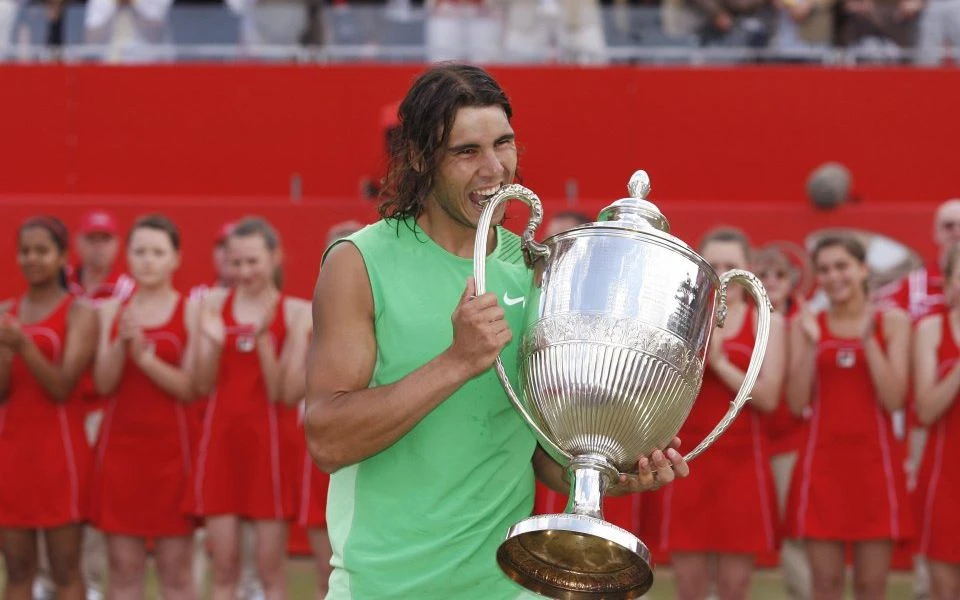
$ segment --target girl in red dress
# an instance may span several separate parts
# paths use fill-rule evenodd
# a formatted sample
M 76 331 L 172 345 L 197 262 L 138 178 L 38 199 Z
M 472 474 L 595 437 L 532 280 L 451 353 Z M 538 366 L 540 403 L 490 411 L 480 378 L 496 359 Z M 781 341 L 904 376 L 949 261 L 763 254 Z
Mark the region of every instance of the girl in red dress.
M 960 454 L 960 407 L 957 402 L 960 391 L 960 246 L 953 246 L 946 256 L 944 290 L 949 309 L 924 318 L 918 323 L 913 348 L 916 408 L 917 419 L 924 426 L 929 427 L 929 435 L 921 462 L 914 505 L 919 527 L 918 554 L 926 558 L 931 579 L 931 596 L 933 600 L 955 600 L 960 597 L 960 546 L 957 536 L 960 531 L 960 471 L 949 462 Z
M 819 599 L 840 599 L 843 591 L 846 543 L 853 545 L 855 595 L 861 599 L 884 598 L 894 541 L 912 536 L 913 524 L 906 493 L 903 449 L 893 436 L 891 414 L 903 407 L 907 389 L 910 326 L 908 314 L 898 309 L 880 312 L 868 302 L 866 253 L 863 245 L 852 237 L 825 237 L 812 249 L 811 258 L 818 282 L 829 300 L 829 309 L 817 315 L 804 311 L 792 321 L 787 398 L 794 415 L 811 410 L 804 442 L 791 481 L 787 523 L 789 536 L 805 540 L 811 568 L 813 596 Z
M 793 470 L 803 439 L 804 418 L 796 416 L 791 412 L 788 404 L 782 397 L 775 411 L 765 416 L 764 425 L 770 443 L 771 467 L 777 494 L 778 521 L 782 526 L 786 518 L 786 502 Z M 752 261 L 754 271 L 763 284 L 775 310 L 788 324 L 804 304 L 802 293 L 799 289 L 801 282 L 801 268 L 793 263 L 784 248 L 785 242 L 773 242 L 755 252 Z M 805 551 L 801 543 L 795 539 L 783 538 L 779 550 L 779 558 L 783 582 L 791 598 L 810 598 L 810 570 Z M 799 248 L 803 261 L 807 261 L 806 252 Z
M 143 596 L 147 557 L 147 540 L 151 538 L 162 596 L 169 600 L 191 600 L 197 596 L 191 574 L 193 519 L 188 515 L 187 504 L 196 428 L 187 404 L 195 399 L 191 375 L 194 344 L 188 315 L 196 311 L 172 286 L 172 277 L 179 264 L 180 235 L 175 225 L 163 216 L 155 215 L 138 219 L 127 238 L 127 266 L 136 281 L 136 290 L 128 300 L 106 300 L 100 307 L 101 333 L 93 379 L 97 393 L 109 399 L 96 450 L 91 511 L 93 524 L 106 534 L 110 571 L 110 598 L 139 598 Z
M 697 459 L 694 476 L 677 482 L 661 491 L 661 550 L 669 552 L 676 576 L 678 599 L 707 599 L 713 582 L 718 599 L 747 599 L 755 556 L 776 550 L 778 538 L 776 498 L 761 416 L 774 410 L 780 397 L 785 371 L 785 337 L 783 319 L 773 313 L 765 357 L 751 399 L 727 431 Z M 701 390 L 690 414 L 680 431 L 679 437 L 694 446 L 708 435 L 724 415 L 742 384 L 754 345 L 757 323 L 756 312 L 741 286 L 731 285 L 727 292 L 728 313 L 724 327 L 715 329 L 711 335 Z M 744 269 L 748 265 L 749 243 L 741 231 L 722 228 L 710 232 L 701 244 L 700 253 L 720 275 L 731 269 Z M 710 560 L 716 558 L 716 570 L 711 569 Z
M 0 529 L 6 573 L 3 597 L 9 600 L 30 600 L 38 565 L 38 531 L 44 535 L 52 579 L 60 600 L 81 600 L 86 595 L 79 565 L 83 523 L 86 518 L 87 481 L 92 455 L 83 431 L 84 410 L 76 385 L 94 357 L 97 337 L 97 317 L 93 308 L 81 300 L 75 300 L 66 290 L 65 272 L 68 232 L 60 221 L 51 217 L 34 217 L 19 228 L 17 261 L 29 287 L 24 297 L 0 305 Z
M 287 522 L 294 517 L 295 476 L 302 463 L 287 431 L 295 410 L 282 404 L 282 367 L 297 336 L 292 334 L 303 311 L 310 309 L 304 300 L 283 296 L 274 281 L 280 265 L 280 240 L 274 229 L 263 219 L 249 217 L 235 224 L 228 241 L 230 258 L 237 279 L 235 290 L 211 289 L 204 297 L 201 310 L 195 376 L 197 393 L 210 396 L 202 428 L 195 474 L 195 511 L 205 518 L 212 556 L 214 600 L 233 600 L 240 573 L 240 521 L 254 521 L 256 531 L 255 562 L 267 599 L 286 597 L 286 576 L 283 568 L 286 554 Z

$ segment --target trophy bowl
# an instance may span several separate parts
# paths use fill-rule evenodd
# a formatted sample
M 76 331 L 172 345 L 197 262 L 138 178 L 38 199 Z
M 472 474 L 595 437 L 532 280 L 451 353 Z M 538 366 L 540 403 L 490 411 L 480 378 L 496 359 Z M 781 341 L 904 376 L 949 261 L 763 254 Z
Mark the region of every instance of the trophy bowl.
M 719 276 L 693 249 L 669 233 L 669 224 L 654 204 L 644 199 L 651 189 L 646 172 L 637 171 L 628 185 L 630 196 L 602 209 L 596 222 L 571 229 L 537 244 L 534 234 L 542 219 L 542 207 L 535 193 L 519 185 L 507 186 L 488 200 L 479 220 L 474 255 L 474 270 L 478 295 L 485 291 L 486 235 L 494 212 L 502 202 L 518 198 L 531 208 L 531 218 L 522 236 L 526 260 L 533 273 L 518 356 L 518 393 L 513 389 L 499 358 L 494 367 L 514 406 L 533 430 L 542 448 L 567 471 L 571 492 L 565 513 L 534 516 L 513 525 L 497 552 L 497 561 L 505 574 L 525 587 L 548 597 L 561 599 L 638 598 L 652 587 L 653 573 L 649 550 L 635 535 L 602 519 L 603 492 L 618 481 L 620 473 L 636 472 L 638 459 L 668 445 L 688 416 L 701 385 L 707 348 L 714 325 L 722 326 L 726 312 L 726 287 L 733 282 L 744 285 L 760 307 L 756 343 L 743 385 L 718 426 L 684 458 L 689 461 L 709 446 L 731 423 L 749 397 L 760 368 L 769 332 L 770 304 L 757 277 L 739 269 Z

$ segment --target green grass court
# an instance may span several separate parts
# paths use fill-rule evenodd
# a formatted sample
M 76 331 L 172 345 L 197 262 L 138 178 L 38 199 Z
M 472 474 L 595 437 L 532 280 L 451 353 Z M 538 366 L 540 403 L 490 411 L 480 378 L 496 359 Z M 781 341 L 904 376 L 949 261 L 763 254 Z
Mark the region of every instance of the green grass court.
M 307 559 L 295 558 L 289 560 L 287 568 L 290 596 L 294 600 L 313 600 L 315 580 L 312 570 L 312 565 Z M 766 569 L 757 571 L 754 577 L 750 600 L 788 600 L 779 579 L 778 571 Z M 909 573 L 896 572 L 891 575 L 887 596 L 888 600 L 908 600 L 912 598 L 912 578 Z M 669 569 L 659 569 L 657 573 L 657 579 L 653 589 L 647 597 L 648 600 L 671 600 L 675 598 L 672 574 Z M 154 578 L 150 575 L 146 598 L 151 600 L 159 598 Z M 3 580 L 3 570 L 0 568 L 0 584 Z M 847 598 L 853 599 L 853 595 L 848 592 Z

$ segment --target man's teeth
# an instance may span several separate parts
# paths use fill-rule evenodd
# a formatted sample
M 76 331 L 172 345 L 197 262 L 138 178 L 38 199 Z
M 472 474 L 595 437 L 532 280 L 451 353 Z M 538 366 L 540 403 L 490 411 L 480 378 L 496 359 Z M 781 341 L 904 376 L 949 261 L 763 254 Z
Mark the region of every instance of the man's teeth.
M 489 196 L 495 193 L 500 190 L 500 185 L 493 187 L 485 189 L 478 190 L 478 193 L 485 196 Z
M 502 184 L 497 184 L 499 185 L 489 188 L 476 190 L 473 194 L 480 196 L 480 202 L 485 203 L 489 201 L 492 196 L 502 189 Z

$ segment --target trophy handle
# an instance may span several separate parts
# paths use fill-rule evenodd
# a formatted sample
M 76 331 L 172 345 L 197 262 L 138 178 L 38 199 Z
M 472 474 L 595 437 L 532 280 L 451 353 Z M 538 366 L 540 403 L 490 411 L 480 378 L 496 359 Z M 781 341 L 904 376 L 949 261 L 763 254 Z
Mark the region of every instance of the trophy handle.
M 754 274 L 744 270 L 735 269 L 726 273 L 721 277 L 719 291 L 720 303 L 717 314 L 717 327 L 723 327 L 727 313 L 726 294 L 729 283 L 738 283 L 744 286 L 756 301 L 759 316 L 755 344 L 743 383 L 726 414 L 708 436 L 683 458 L 689 462 L 705 450 L 721 436 L 737 416 L 747 401 L 754 386 L 760 370 L 769 337 L 769 328 L 772 305 L 761 282 Z
M 546 246 L 535 241 L 534 235 L 543 218 L 543 209 L 540 199 L 533 191 L 518 184 L 512 184 L 505 187 L 491 197 L 485 205 L 478 222 L 474 250 L 473 264 L 476 292 L 478 296 L 485 293 L 485 274 L 487 251 L 487 239 L 493 215 L 500 204 L 513 199 L 522 201 L 529 207 L 531 214 L 528 224 L 522 235 L 524 257 L 528 268 L 532 268 L 537 259 L 549 257 L 549 250 Z M 497 356 L 494 366 L 498 377 L 511 402 L 527 424 L 535 433 L 544 449 L 556 459 L 561 458 L 572 461 L 572 456 L 560 448 L 548 438 L 532 418 L 518 397 L 507 376 L 500 356 Z

